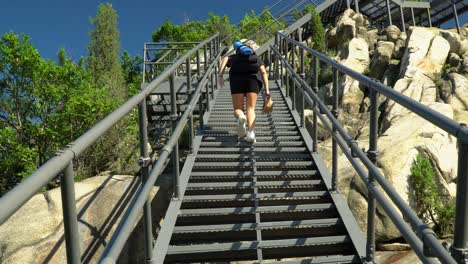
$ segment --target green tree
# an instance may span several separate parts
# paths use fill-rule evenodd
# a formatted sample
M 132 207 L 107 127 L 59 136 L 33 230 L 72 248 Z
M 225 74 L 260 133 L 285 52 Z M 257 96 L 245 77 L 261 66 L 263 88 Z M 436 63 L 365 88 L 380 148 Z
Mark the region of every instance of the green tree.
M 58 65 L 63 66 L 65 63 L 67 59 L 66 52 L 64 48 L 65 47 L 62 47 L 57 54 Z
M 1 148 L 0 163 L 1 193 L 5 192 L 43 163 L 56 151 L 75 139 L 93 124 L 107 114 L 111 109 L 115 107 L 115 103 L 104 95 L 101 89 L 95 89 L 92 85 L 91 78 L 86 70 L 66 58 L 62 66 L 56 64 L 52 61 L 44 61 L 25 35 L 19 36 L 12 33 L 6 33 L 0 40 L 0 120 L 5 126 L 0 129 L 0 140 Z
M 130 95 L 134 95 L 139 91 L 142 80 L 142 68 L 143 60 L 139 55 L 133 57 L 125 50 L 121 57 L 121 64 L 125 81 Z
M 120 38 L 117 26 L 117 13 L 109 2 L 108 4 L 99 4 L 97 16 L 91 19 L 91 23 L 95 28 L 89 33 L 90 43 L 88 47 L 89 55 L 87 62 L 87 66 L 91 74 L 95 86 L 104 88 L 108 91 L 110 96 L 121 100 L 126 98 L 127 94 L 124 83 L 121 67 L 119 63 L 120 45 Z
M 206 21 L 205 24 L 208 31 L 209 35 L 212 35 L 216 33 L 219 33 L 219 38 L 222 40 L 226 38 L 232 34 L 235 30 L 235 26 L 230 23 L 229 17 L 225 15 L 225 16 L 221 17 L 216 15 L 212 12 L 210 14 L 209 12 L 209 17 Z

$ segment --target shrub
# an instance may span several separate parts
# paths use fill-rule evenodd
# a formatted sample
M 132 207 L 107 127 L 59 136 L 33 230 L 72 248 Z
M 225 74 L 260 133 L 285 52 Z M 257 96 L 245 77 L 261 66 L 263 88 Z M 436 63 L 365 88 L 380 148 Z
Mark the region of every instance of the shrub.
M 451 234 L 452 230 L 452 224 L 454 219 L 455 205 L 454 199 L 450 199 L 449 201 L 445 201 L 439 191 L 436 181 L 436 172 L 430 159 L 420 154 L 418 154 L 415 161 L 413 163 L 411 169 L 410 182 L 412 186 L 411 192 L 415 199 L 415 209 L 419 217 L 428 224 L 432 222 L 434 231 L 436 232 L 438 236 L 447 236 Z

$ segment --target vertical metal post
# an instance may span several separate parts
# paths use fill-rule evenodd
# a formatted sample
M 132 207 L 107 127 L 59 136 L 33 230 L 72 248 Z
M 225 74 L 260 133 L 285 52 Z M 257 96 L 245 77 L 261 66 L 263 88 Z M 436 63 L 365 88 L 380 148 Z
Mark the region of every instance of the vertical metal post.
M 64 224 L 65 239 L 67 258 L 67 263 L 77 264 L 81 263 L 80 256 L 81 258 L 80 240 L 78 228 L 78 223 L 76 209 L 76 203 L 75 196 L 73 164 L 74 163 L 70 162 L 63 172 L 61 179 L 61 194 L 63 214 Z
M 208 81 L 205 85 L 206 101 L 206 106 L 205 110 L 208 111 L 210 111 L 210 101 L 209 86 Z
M 191 70 L 190 63 L 190 59 L 189 57 L 186 61 L 186 75 L 187 95 L 191 98 L 192 89 L 191 84 Z
M 144 184 L 147 180 L 149 175 L 149 160 L 150 162 L 148 146 L 147 122 L 147 118 L 146 99 L 139 103 L 139 126 L 140 148 L 140 155 L 139 164 L 141 167 L 141 173 L 142 181 Z M 152 221 L 151 202 L 151 198 L 148 196 L 147 200 L 144 206 L 144 222 L 145 244 L 145 254 L 147 263 L 152 263 L 153 236 L 152 235 Z M 147 86 L 144 83 L 141 88 L 143 89 Z
M 346 0 L 347 9 L 350 9 L 350 0 Z
M 454 0 L 452 0 L 452 5 L 454 16 L 455 23 L 456 25 L 458 34 L 461 34 L 460 25 L 458 17 L 457 9 L 456 4 Z
M 413 26 L 416 26 L 415 16 L 414 15 L 414 9 L 412 8 L 410 8 L 412 17 Z
M 336 137 L 332 137 L 332 188 L 331 188 L 333 192 L 337 192 L 337 185 L 338 165 L 338 149 L 337 142 L 335 138 Z M 338 99 L 339 101 L 338 94 L 339 85 L 338 82 L 338 72 L 336 68 L 333 68 L 333 100 L 332 113 L 335 118 L 338 119 Z M 332 133 L 337 136 L 337 130 L 335 125 L 333 125 L 333 129 Z
M 432 23 L 431 18 L 430 9 L 429 8 L 425 9 L 427 10 L 427 14 L 429 25 L 429 27 L 432 27 Z
M 142 79 L 142 83 L 145 83 L 145 79 L 146 67 L 146 55 L 147 51 L 146 48 L 146 44 L 145 42 L 144 46 L 143 67 Z
M 303 93 L 303 88 L 302 86 L 298 88 L 301 89 L 301 102 L 300 107 L 301 127 L 304 127 L 305 123 L 305 116 L 304 112 L 305 104 L 305 97 Z M 304 66 L 304 50 L 301 46 L 299 50 L 300 62 L 300 75 L 302 79 L 305 79 Z
M 393 25 L 392 20 L 390 6 L 389 0 L 386 0 L 387 15 L 389 20 L 389 25 Z
M 199 126 L 202 131 L 204 128 L 204 120 L 203 115 L 204 117 L 203 99 L 203 94 L 202 90 L 201 90 L 199 98 Z
M 292 105 L 292 110 L 296 110 L 296 87 L 294 79 L 291 75 L 291 83 L 292 87 L 291 87 Z M 291 65 L 294 72 L 295 70 L 295 44 L 293 43 L 291 43 Z
M 269 65 L 268 68 L 268 78 L 271 78 L 272 74 L 272 66 L 273 68 L 272 59 L 272 54 L 271 49 L 268 49 L 267 53 Z
M 204 52 L 203 57 L 204 55 L 204 61 L 203 65 L 204 73 L 206 73 L 206 69 L 208 68 L 207 63 L 207 50 L 208 44 L 205 44 L 204 48 Z
M 317 115 L 314 110 L 313 117 L 313 133 L 312 137 L 313 141 L 313 147 L 312 145 L 313 152 L 317 152 L 317 144 L 318 136 L 317 130 L 318 126 Z M 313 87 L 314 93 L 317 93 L 318 89 L 318 72 L 319 62 L 316 56 L 314 56 L 313 61 L 313 75 L 314 83 Z M 318 103 L 314 102 L 314 104 L 312 107 L 316 108 Z
M 404 32 L 406 32 L 405 24 L 404 15 L 403 8 L 402 6 L 398 6 L 400 7 L 401 23 L 402 29 L 400 29 Z
M 214 80 L 213 75 L 213 71 L 209 74 L 209 78 L 210 84 L 209 83 L 210 89 L 211 90 L 210 92 L 211 94 L 210 93 L 210 97 L 213 101 L 214 97 L 214 87 L 213 78 Z
M 457 189 L 456 198 L 455 221 L 454 239 L 451 251 L 453 257 L 460 263 L 465 263 L 468 257 L 468 161 L 468 146 L 467 142 L 463 142 L 459 137 L 458 142 L 458 149 L 459 153 L 458 158 L 458 166 Z M 463 127 L 464 132 L 467 131 L 466 127 Z
M 355 0 L 355 3 L 356 13 L 360 14 L 358 13 L 360 13 L 359 6 L 359 2 L 358 4 L 359 0 Z
M 369 145 L 369 149 L 367 155 L 370 161 L 376 164 L 378 154 L 377 149 L 378 120 L 378 110 L 377 93 L 374 89 L 370 88 L 370 126 Z M 366 256 L 366 261 L 370 262 L 374 260 L 375 250 L 375 224 L 376 202 L 375 198 L 370 188 L 368 188 L 368 218 L 367 233 Z M 373 173 L 369 172 L 369 179 L 368 186 L 376 185 L 375 182 Z
M 172 150 L 173 173 L 173 178 L 174 196 L 177 200 L 178 199 L 180 198 L 179 181 L 179 176 L 180 172 L 179 165 L 179 148 L 178 141 L 176 141 Z M 172 73 L 169 80 L 170 84 L 171 102 L 171 107 L 172 131 L 175 131 L 175 129 L 177 125 L 177 120 L 178 116 L 177 112 L 176 91 L 175 86 L 174 73 Z
M 201 79 L 201 75 L 200 70 L 201 72 L 200 65 L 200 51 L 199 48 L 196 52 L 197 69 L 197 79 L 199 80 Z

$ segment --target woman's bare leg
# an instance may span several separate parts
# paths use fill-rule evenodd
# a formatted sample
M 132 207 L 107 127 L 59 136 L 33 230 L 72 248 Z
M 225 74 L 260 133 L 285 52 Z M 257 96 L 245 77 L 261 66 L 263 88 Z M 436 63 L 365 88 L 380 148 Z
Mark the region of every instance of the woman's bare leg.
M 244 94 L 232 94 L 233 107 L 234 111 L 234 116 L 237 118 L 239 118 L 239 116 L 243 116 L 244 115 L 243 108 Z
M 256 117 L 255 110 L 257 98 L 257 93 L 247 93 L 246 96 L 247 97 L 246 104 L 247 122 L 248 126 L 248 130 L 251 131 L 254 129 L 255 125 L 255 119 Z

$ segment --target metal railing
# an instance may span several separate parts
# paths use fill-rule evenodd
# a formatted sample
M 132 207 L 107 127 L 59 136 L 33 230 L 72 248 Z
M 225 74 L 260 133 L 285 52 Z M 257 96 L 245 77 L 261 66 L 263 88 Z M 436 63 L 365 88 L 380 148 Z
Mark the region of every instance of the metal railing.
M 147 261 L 151 262 L 153 246 L 149 192 L 160 174 L 164 164 L 172 152 L 174 165 L 175 196 L 179 195 L 177 191 L 178 162 L 179 158 L 178 147 L 178 140 L 185 124 L 189 121 L 190 129 L 190 138 L 193 138 L 193 108 L 199 102 L 201 110 L 209 106 L 210 97 L 207 82 L 211 79 L 211 89 L 214 89 L 213 80 L 216 73 L 221 52 L 219 48 L 219 43 L 218 33 L 197 45 L 167 68 L 149 84 L 142 85 L 142 90 L 70 144 L 63 150 L 59 152 L 13 189 L 0 198 L 0 224 L 4 223 L 34 195 L 36 194 L 54 178 L 61 174 L 61 187 L 64 227 L 67 258 L 67 263 L 81 263 L 80 239 L 77 219 L 73 169 L 73 161 L 81 154 L 103 136 L 130 112 L 138 106 L 139 114 L 140 144 L 140 157 L 139 161 L 143 183 L 137 191 L 126 212 L 105 249 L 102 262 L 113 263 L 118 257 L 120 252 L 138 220 L 140 213 L 144 209 L 144 219 Z M 198 85 L 194 91 L 189 105 L 182 116 L 178 118 L 175 105 L 175 100 L 172 100 L 173 120 L 173 132 L 171 138 L 163 149 L 156 163 L 152 164 L 148 151 L 148 144 L 146 106 L 146 98 L 162 83 L 169 78 L 173 84 L 174 72 L 183 64 L 189 65 L 188 61 L 195 54 L 208 45 L 218 54 L 212 60 L 210 66 L 206 68 L 204 76 L 199 80 Z M 206 102 L 203 101 L 202 92 L 206 87 Z M 175 89 L 171 90 L 172 99 L 175 99 Z M 190 78 L 187 78 L 188 82 L 190 86 Z M 199 125 L 203 127 L 202 120 Z
M 443 263 L 465 263 L 468 249 L 468 129 L 465 125 L 460 124 L 379 82 L 356 72 L 297 41 L 283 34 L 278 32 L 275 38 L 275 45 L 271 46 L 273 61 L 273 73 L 277 81 L 286 88 L 286 95 L 291 94 L 292 109 L 297 109 L 301 118 L 301 125 L 304 126 L 304 106 L 306 102 L 312 107 L 313 113 L 312 137 L 313 141 L 312 151 L 317 152 L 317 118 L 320 118 L 325 126 L 332 133 L 332 191 L 337 191 L 338 165 L 338 145 L 368 188 L 368 216 L 366 256 L 366 261 L 373 261 L 375 248 L 375 210 L 377 201 L 393 222 L 406 240 L 412 247 L 420 259 L 427 263 L 436 263 L 432 257 L 436 257 Z M 416 214 L 403 200 L 375 165 L 378 157 L 377 139 L 378 123 L 377 97 L 379 93 L 410 110 L 458 139 L 459 152 L 458 157 L 458 180 L 457 187 L 454 241 L 449 251 L 441 245 L 434 232 L 418 218 Z M 338 120 L 338 77 L 340 73 L 348 76 L 356 80 L 369 89 L 370 93 L 370 124 L 369 149 L 366 154 L 358 145 L 345 131 Z M 318 70 L 320 61 L 332 67 L 333 71 L 333 100 L 331 112 L 318 96 Z M 305 81 L 304 52 L 308 52 L 313 58 L 313 83 L 312 87 Z M 299 90 L 303 95 L 302 104 L 297 104 L 295 95 Z M 299 49 L 299 56 L 293 52 L 287 53 Z M 297 60 L 300 68 L 295 67 Z

